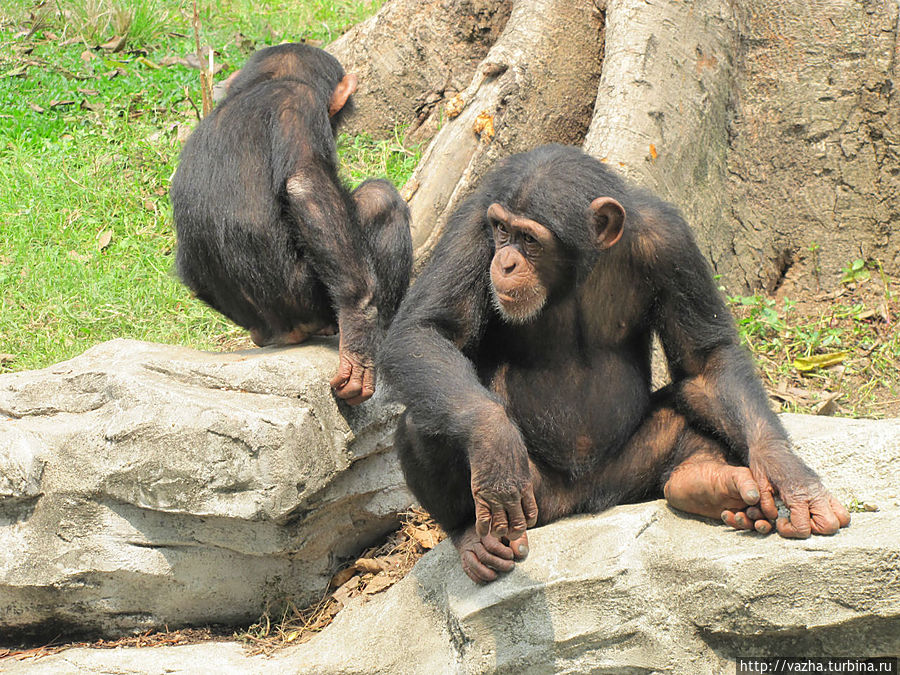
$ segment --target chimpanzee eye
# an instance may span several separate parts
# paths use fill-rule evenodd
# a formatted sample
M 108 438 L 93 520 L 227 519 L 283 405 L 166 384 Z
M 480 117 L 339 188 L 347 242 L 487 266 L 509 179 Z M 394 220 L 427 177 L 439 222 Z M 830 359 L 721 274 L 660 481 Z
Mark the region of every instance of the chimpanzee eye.
M 529 234 L 525 234 L 524 237 L 524 241 L 528 244 L 534 244 L 537 242 L 536 238 Z
M 498 221 L 494 223 L 497 230 L 499 233 L 504 235 L 508 234 L 508 232 L 504 223 Z

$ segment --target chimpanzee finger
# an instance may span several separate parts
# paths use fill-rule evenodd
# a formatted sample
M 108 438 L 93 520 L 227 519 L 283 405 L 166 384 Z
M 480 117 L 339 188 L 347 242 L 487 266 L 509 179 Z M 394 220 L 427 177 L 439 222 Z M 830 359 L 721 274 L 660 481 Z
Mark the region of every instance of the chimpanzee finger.
M 526 518 L 523 508 L 522 499 L 520 498 L 513 503 L 506 504 L 506 509 L 508 517 L 508 531 L 506 535 L 509 540 L 515 540 L 522 536 L 525 532 L 527 527 Z
M 349 405 L 357 405 L 371 398 L 374 393 L 375 388 L 374 379 L 374 369 L 370 368 L 366 368 L 363 373 L 362 378 L 362 382 L 359 395 L 349 398 L 345 398 L 345 402 Z M 343 398 L 342 394 L 344 390 L 337 395 Z
M 487 535 L 480 540 L 486 550 L 494 555 L 507 560 L 513 560 L 515 556 L 512 548 L 506 545 L 499 539 L 490 535 Z
M 508 529 L 508 520 L 506 511 L 504 505 L 500 504 L 491 504 L 491 525 L 490 534 L 498 538 L 506 536 Z
M 522 506 L 524 513 L 527 527 L 533 527 L 537 524 L 539 512 L 533 488 L 530 484 L 523 493 L 522 498 Z
M 363 375 L 363 383 L 361 396 L 365 397 L 367 399 L 374 395 L 376 383 L 376 374 L 375 367 L 365 367 Z
M 807 538 L 811 535 L 810 507 L 808 502 L 804 501 L 799 501 L 788 505 L 790 513 L 790 518 L 780 517 L 776 520 L 776 528 L 778 532 L 782 537 L 791 538 Z
M 754 522 L 754 528 L 758 533 L 763 534 L 767 534 L 771 532 L 773 526 L 770 522 L 766 520 L 761 519 Z
M 489 582 L 497 579 L 497 573 L 481 563 L 476 556 L 471 550 L 466 550 L 461 555 L 461 560 L 463 569 L 467 575 L 475 582 L 480 584 Z
M 809 506 L 812 533 L 816 534 L 829 535 L 836 533 L 841 527 L 840 521 L 837 515 L 833 510 L 829 499 L 825 496 L 810 499 Z
M 743 512 L 740 511 L 736 512 L 729 510 L 722 511 L 721 518 L 725 524 L 733 528 L 741 530 L 746 530 L 753 529 L 753 525 Z
M 353 370 L 352 362 L 344 358 L 340 358 L 339 365 L 336 374 L 330 381 L 330 385 L 333 389 L 337 390 L 343 387 L 351 377 Z
M 490 532 L 492 519 L 490 506 L 483 499 L 475 498 L 475 521 L 476 534 L 480 537 L 486 537 Z
M 745 512 L 748 518 L 753 521 L 764 520 L 764 517 L 761 510 L 757 506 L 752 506 L 747 508 Z
M 500 572 L 506 572 L 510 571 L 514 568 L 515 564 L 513 560 L 504 558 L 493 554 L 485 547 L 482 541 L 475 544 L 472 550 L 481 564 L 493 570 Z
M 758 504 L 766 519 L 770 521 L 775 521 L 778 516 L 778 507 L 775 501 L 774 492 L 770 489 L 764 489 L 761 493 L 760 500 Z
M 841 527 L 845 527 L 849 526 L 851 519 L 850 513 L 844 505 L 839 502 L 829 494 L 828 498 L 831 506 L 839 521 Z

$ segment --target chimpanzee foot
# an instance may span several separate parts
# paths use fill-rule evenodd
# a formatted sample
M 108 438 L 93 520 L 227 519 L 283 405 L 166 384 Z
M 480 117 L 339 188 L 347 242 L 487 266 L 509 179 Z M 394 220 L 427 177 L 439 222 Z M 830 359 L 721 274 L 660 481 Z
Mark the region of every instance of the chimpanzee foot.
M 333 325 L 328 325 L 314 332 L 314 336 L 332 336 L 338 334 L 338 329 L 337 325 L 331 324 Z
M 463 568 L 467 575 L 475 582 L 481 584 L 496 580 L 499 572 L 509 572 L 514 568 L 515 560 L 524 559 L 528 552 L 527 534 L 512 542 L 505 543 L 505 539 L 499 539 L 491 535 L 479 537 L 473 526 L 451 537 L 453 542 L 460 554 Z
M 685 461 L 674 470 L 664 487 L 664 494 L 670 506 L 676 509 L 714 519 L 720 519 L 728 525 L 737 529 L 749 530 L 754 529 L 762 534 L 772 531 L 772 523 L 766 520 L 759 506 L 760 490 L 748 467 L 732 466 L 717 458 L 695 457 Z
M 252 340 L 257 346 L 261 347 L 273 345 L 276 346 L 283 346 L 300 344 L 308 339 L 310 335 L 308 331 L 302 328 L 296 328 L 289 332 L 274 335 L 255 328 L 250 330 L 250 336 Z

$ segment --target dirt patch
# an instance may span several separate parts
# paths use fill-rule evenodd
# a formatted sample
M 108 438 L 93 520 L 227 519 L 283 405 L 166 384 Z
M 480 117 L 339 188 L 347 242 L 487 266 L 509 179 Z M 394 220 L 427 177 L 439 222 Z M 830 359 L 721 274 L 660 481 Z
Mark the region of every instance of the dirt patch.
M 900 281 L 885 274 L 877 262 L 859 260 L 846 266 L 842 282 L 831 288 L 821 288 L 814 275 L 792 267 L 774 295 L 730 298 L 744 340 L 754 354 L 775 407 L 778 411 L 876 418 L 900 416 Z

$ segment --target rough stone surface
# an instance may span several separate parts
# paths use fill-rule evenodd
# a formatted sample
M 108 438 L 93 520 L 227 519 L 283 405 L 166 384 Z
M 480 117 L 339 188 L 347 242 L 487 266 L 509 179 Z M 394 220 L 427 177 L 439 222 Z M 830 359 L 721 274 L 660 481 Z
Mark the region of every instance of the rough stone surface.
M 837 497 L 878 505 L 879 512 L 854 513 L 852 525 L 835 536 L 796 541 L 731 531 L 721 525 L 675 513 L 661 501 L 618 507 L 600 515 L 571 518 L 531 531 L 532 554 L 510 574 L 489 586 L 477 587 L 462 573 L 454 549 L 446 542 L 425 557 L 406 579 L 382 594 L 352 604 L 324 631 L 308 643 L 283 650 L 270 658 L 245 656 L 234 643 L 146 649 L 72 650 L 36 661 L 10 663 L 8 673 L 280 673 L 284 672 L 345 673 L 714 673 L 731 672 L 736 655 L 874 656 L 900 654 L 900 540 L 897 527 L 900 499 L 896 467 L 900 461 L 900 420 L 860 421 L 788 415 L 783 417 L 800 453 L 824 476 Z
M 260 349 L 223 355 L 125 340 L 104 343 L 69 361 L 41 370 L 0 376 L 0 632 L 75 630 L 112 635 L 168 625 L 244 622 L 258 618 L 268 599 L 295 596 L 301 601 L 320 597 L 337 556 L 352 554 L 388 530 L 411 501 L 391 447 L 393 424 L 400 409 L 377 398 L 353 410 L 335 402 L 327 383 L 337 363 L 336 338 L 293 349 Z

